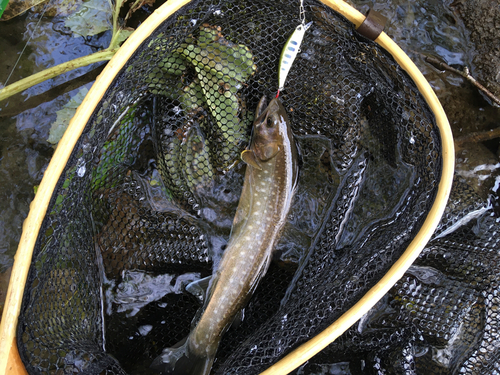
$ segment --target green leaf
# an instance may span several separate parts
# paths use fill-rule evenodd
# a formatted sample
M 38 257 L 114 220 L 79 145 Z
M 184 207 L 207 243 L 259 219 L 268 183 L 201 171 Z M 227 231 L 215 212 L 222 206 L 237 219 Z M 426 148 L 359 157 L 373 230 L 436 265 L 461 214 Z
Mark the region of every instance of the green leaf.
M 90 0 L 83 3 L 77 12 L 69 16 L 65 21 L 65 26 L 70 28 L 75 34 L 83 36 L 90 36 L 98 34 L 112 28 L 111 20 L 112 16 L 112 9 L 110 1 L 102 0 Z
M 117 44 L 120 45 L 133 33 L 133 30 L 128 30 L 122 29 L 118 31 Z
M 70 99 L 60 110 L 56 112 L 57 116 L 55 122 L 51 126 L 49 133 L 49 138 L 46 140 L 50 143 L 56 145 L 62 137 L 69 124 L 70 121 L 76 112 L 76 110 L 82 102 L 86 95 L 88 91 L 87 87 L 82 87 L 77 94 Z
M 1 17 L 9 2 L 9 0 L 0 0 L 0 17 Z
M 51 17 L 58 16 L 62 16 L 66 17 L 78 10 L 83 2 L 82 0 L 52 0 L 46 5 L 45 12 L 45 16 L 49 16 Z
M 5 21 L 15 17 L 20 14 L 24 13 L 27 10 L 38 5 L 38 4 L 48 1 L 46 0 L 11 0 L 9 3 L 9 0 L 0 0 L 0 16 L 2 16 L 2 21 Z

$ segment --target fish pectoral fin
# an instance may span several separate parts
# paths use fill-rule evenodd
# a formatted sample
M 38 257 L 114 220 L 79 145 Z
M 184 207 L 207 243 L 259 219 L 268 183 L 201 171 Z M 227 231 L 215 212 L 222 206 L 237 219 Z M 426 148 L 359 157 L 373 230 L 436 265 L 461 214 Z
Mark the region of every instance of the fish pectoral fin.
M 244 150 L 241 154 L 241 158 L 244 162 L 253 167 L 259 170 L 262 170 L 262 167 L 259 162 L 255 156 L 254 152 L 250 150 Z
M 188 284 L 185 288 L 186 291 L 193 295 L 203 304 L 206 300 L 207 292 L 212 276 L 207 276 L 207 277 L 197 280 L 194 281 Z

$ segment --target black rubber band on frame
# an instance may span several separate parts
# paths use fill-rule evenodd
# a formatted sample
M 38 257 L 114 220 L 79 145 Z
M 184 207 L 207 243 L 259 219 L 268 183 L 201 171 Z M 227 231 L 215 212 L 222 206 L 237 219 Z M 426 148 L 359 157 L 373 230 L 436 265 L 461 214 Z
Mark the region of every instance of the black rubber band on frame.
M 374 40 L 380 35 L 384 28 L 388 19 L 378 12 L 371 9 L 368 12 L 364 21 L 359 27 L 357 31 L 364 36 L 372 40 Z

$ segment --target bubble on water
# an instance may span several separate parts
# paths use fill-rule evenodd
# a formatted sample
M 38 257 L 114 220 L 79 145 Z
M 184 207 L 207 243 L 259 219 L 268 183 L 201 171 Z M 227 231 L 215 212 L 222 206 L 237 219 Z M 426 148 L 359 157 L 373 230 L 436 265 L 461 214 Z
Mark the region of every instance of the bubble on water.
M 141 336 L 145 336 L 152 330 L 153 326 L 151 325 L 143 325 L 138 328 L 139 333 Z
M 86 166 L 84 165 L 80 166 L 77 170 L 77 173 L 78 177 L 83 177 L 85 174 L 86 170 Z
M 329 43 L 328 41 L 321 37 L 316 37 L 312 39 L 312 42 L 319 45 L 323 46 L 327 46 Z
M 124 94 L 123 91 L 120 91 L 116 94 L 115 99 L 117 102 L 121 102 L 124 98 Z
M 302 53 L 299 56 L 304 59 L 308 60 L 312 60 L 312 56 L 306 52 Z
M 342 98 L 338 97 L 334 95 L 331 95 L 330 98 L 331 100 L 336 102 L 336 103 L 340 105 L 344 105 L 345 104 L 345 100 Z

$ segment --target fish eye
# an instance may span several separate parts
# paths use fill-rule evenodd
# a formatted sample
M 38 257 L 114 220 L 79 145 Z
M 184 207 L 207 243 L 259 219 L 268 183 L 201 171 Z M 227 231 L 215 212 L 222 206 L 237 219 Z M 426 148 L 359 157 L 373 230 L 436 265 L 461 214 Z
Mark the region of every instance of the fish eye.
M 267 122 L 266 124 L 268 128 L 272 128 L 274 126 L 274 122 L 271 117 L 269 117 L 267 118 Z

